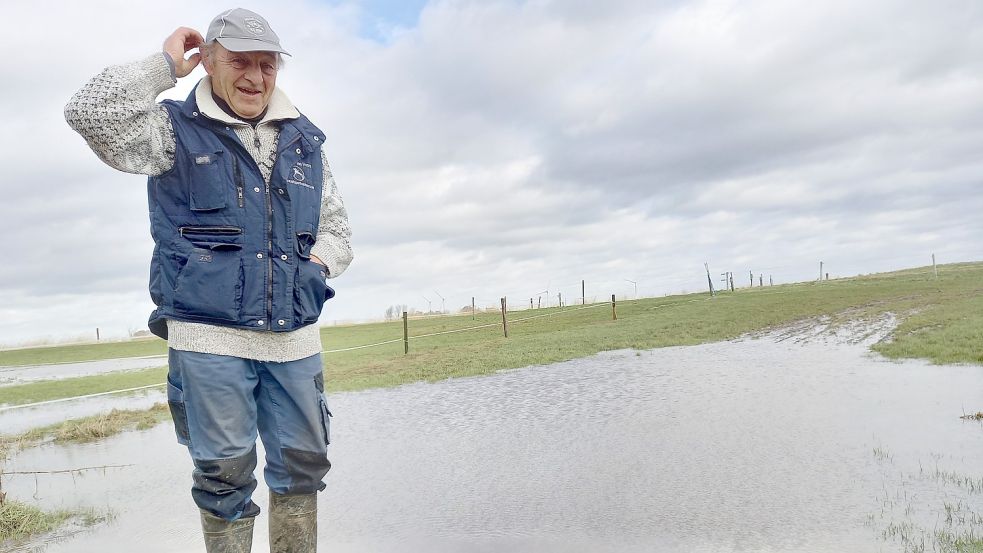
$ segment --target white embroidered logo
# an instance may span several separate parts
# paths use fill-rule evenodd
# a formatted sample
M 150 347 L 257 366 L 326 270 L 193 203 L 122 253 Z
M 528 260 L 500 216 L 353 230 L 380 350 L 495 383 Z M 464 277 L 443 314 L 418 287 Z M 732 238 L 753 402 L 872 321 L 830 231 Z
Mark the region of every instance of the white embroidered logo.
M 211 162 L 211 156 L 207 155 L 200 155 L 195 157 L 195 163 L 198 165 L 203 165 L 210 164 Z
M 302 170 L 299 167 L 295 166 L 291 169 L 293 169 L 293 174 L 292 178 L 297 181 L 304 182 L 306 177 Z
M 254 18 L 245 18 L 244 21 L 245 26 L 248 31 L 256 35 L 262 35 L 266 32 L 261 22 Z

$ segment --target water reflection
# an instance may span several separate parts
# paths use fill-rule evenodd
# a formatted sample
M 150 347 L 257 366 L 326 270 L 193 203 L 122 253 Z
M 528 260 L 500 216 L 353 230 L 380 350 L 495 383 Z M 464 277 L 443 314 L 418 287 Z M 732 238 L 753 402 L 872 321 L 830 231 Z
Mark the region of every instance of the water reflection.
M 146 409 L 159 402 L 166 402 L 166 395 L 163 386 L 130 393 L 109 395 L 90 398 L 68 399 L 57 403 L 7 409 L 0 407 L 0 434 L 16 434 L 31 429 L 83 417 L 106 413 L 114 409 Z
M 936 367 L 919 362 L 891 363 L 866 354 L 858 347 L 756 340 L 640 352 L 620 351 L 553 365 L 509 371 L 490 376 L 331 396 L 333 440 L 327 490 L 320 496 L 322 548 L 329 551 L 532 552 L 716 552 L 720 551 L 861 552 L 899 550 L 870 527 L 870 513 L 883 512 L 885 491 L 928 459 L 948 469 L 974 474 L 983 451 L 981 427 L 958 420 L 961 411 L 979 408 L 983 368 L 974 366 Z M 131 551 L 134 542 L 145 552 L 202 551 L 195 509 L 189 494 L 191 464 L 166 425 L 89 445 L 72 447 L 47 446 L 24 452 L 7 464 L 7 471 L 132 463 L 134 467 L 78 476 L 5 479 L 4 488 L 13 496 L 51 507 L 89 506 L 114 509 L 119 518 L 66 541 L 49 544 L 45 551 Z M 937 482 L 908 479 L 905 495 L 930 495 Z M 265 520 L 257 525 L 256 551 L 265 551 Z M 978 503 L 978 496 L 967 493 L 959 500 Z M 872 454 L 878 448 L 891 458 Z

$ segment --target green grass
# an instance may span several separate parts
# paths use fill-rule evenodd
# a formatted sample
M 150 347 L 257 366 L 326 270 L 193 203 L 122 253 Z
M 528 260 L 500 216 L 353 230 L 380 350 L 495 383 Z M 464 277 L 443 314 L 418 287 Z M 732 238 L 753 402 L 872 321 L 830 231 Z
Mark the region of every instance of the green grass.
M 166 342 L 157 338 L 151 338 L 119 342 L 107 342 L 99 343 L 14 349 L 0 351 L 0 366 L 14 366 L 76 362 L 126 357 L 137 357 L 166 354 L 167 350 Z
M 132 388 L 164 382 L 167 371 L 166 366 L 132 371 L 123 371 L 91 376 L 34 382 L 24 384 L 0 387 L 0 404 L 16 405 L 84 395 L 108 391 Z
M 72 512 L 62 510 L 51 512 L 45 512 L 33 506 L 12 500 L 6 500 L 0 504 L 0 546 L 6 545 L 9 540 L 18 540 L 53 530 L 65 521 L 73 516 Z
M 934 278 L 930 267 L 839 280 L 737 290 L 711 299 L 706 293 L 618 302 L 618 321 L 612 321 L 609 305 L 579 311 L 548 309 L 510 312 L 511 320 L 538 314 L 553 314 L 536 320 L 510 324 L 509 338 L 504 338 L 499 324 L 485 329 L 411 340 L 409 354 L 404 356 L 402 342 L 323 356 L 328 390 L 345 391 L 490 373 L 497 370 L 569 360 L 607 350 L 628 348 L 643 349 L 719 341 L 816 317 L 828 317 L 833 323 L 876 318 L 888 311 L 903 319 L 892 341 L 876 344 L 873 349 L 890 358 L 924 358 L 936 363 L 983 363 L 983 262 L 940 266 L 940 279 Z M 20 404 L 164 382 L 164 368 L 0 387 L 0 404 Z M 121 356 L 139 349 L 139 354 L 161 353 L 163 342 L 143 341 L 135 344 L 122 343 L 2 352 L 16 355 L 17 363 L 29 364 L 51 359 L 56 349 L 62 361 Z M 322 328 L 324 348 L 331 350 L 402 338 L 402 321 Z M 410 321 L 411 336 L 501 322 L 499 313 L 481 313 L 473 323 L 470 315 L 438 317 Z
M 48 440 L 58 443 L 85 443 L 114 435 L 126 430 L 135 429 L 140 430 L 150 428 L 170 417 L 168 406 L 163 403 L 158 403 L 148 409 L 128 410 L 114 409 L 108 413 L 73 419 L 47 426 L 36 428 L 14 435 L 0 435 L 0 461 L 16 450 L 26 448 Z M 0 468 L 0 476 L 4 472 Z

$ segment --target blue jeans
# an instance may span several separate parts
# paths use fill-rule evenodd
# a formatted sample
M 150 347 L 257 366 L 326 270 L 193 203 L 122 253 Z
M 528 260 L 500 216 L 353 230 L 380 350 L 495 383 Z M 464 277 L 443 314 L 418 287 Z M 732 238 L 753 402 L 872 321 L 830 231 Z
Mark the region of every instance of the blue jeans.
M 257 485 L 254 473 L 257 464 L 256 447 L 257 434 L 262 440 L 266 453 L 265 480 L 271 491 L 285 495 L 310 494 L 324 489 L 323 478 L 331 466 L 326 454 L 330 438 L 330 414 L 324 393 L 321 354 L 286 363 L 264 362 L 233 357 L 169 349 L 169 365 L 167 394 L 178 442 L 188 447 L 194 464 L 192 496 L 199 507 L 227 520 L 256 516 L 260 510 L 250 499 Z

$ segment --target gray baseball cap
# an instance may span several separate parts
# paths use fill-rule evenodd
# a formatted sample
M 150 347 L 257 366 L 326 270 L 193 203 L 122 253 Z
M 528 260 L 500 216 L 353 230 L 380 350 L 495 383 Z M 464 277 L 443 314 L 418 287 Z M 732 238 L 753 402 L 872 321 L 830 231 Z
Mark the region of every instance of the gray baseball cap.
M 229 51 L 240 52 L 263 51 L 275 52 L 289 55 L 280 45 L 279 39 L 268 23 L 265 18 L 254 12 L 241 8 L 236 8 L 225 11 L 214 18 L 210 24 L 205 39 L 206 44 L 216 40 Z

